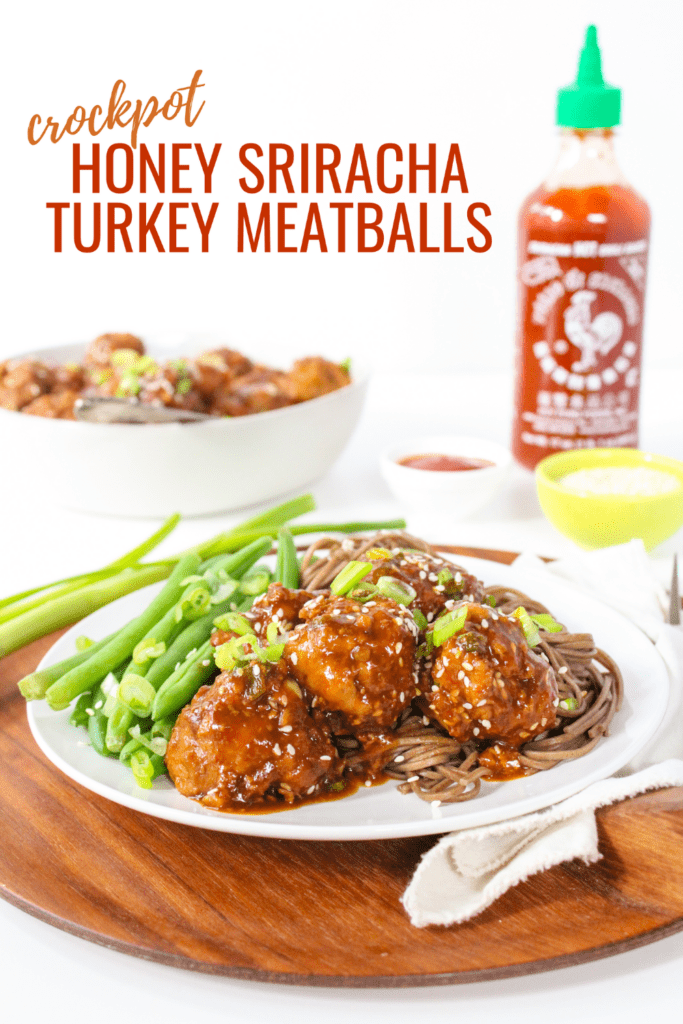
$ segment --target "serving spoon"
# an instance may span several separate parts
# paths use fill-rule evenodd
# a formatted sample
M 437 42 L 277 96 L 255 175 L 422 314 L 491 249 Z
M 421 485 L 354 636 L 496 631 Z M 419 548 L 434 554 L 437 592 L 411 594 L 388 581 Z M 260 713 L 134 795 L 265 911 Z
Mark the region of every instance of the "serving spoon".
M 133 398 L 120 398 L 104 396 L 94 396 L 76 399 L 74 406 L 74 414 L 77 420 L 86 422 L 136 424 L 161 423 L 188 423 L 216 419 L 221 417 L 170 407 L 144 404 Z

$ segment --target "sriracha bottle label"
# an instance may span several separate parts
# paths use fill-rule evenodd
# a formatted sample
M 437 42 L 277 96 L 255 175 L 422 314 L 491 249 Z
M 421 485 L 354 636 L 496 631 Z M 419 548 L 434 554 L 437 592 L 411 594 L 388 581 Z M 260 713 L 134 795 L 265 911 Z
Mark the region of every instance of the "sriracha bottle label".
M 638 406 L 643 306 L 646 279 L 647 239 L 602 243 L 594 239 L 555 242 L 527 237 L 519 273 L 524 341 L 518 347 L 518 383 L 515 455 L 528 466 L 557 451 L 577 448 L 638 446 Z

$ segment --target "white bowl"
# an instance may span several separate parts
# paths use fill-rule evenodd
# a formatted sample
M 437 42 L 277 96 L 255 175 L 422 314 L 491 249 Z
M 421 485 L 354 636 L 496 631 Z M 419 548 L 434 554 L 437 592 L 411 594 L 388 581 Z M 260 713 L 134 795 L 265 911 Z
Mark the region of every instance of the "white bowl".
M 358 422 L 367 388 L 367 376 L 353 368 L 353 383 L 325 396 L 276 410 L 246 416 L 185 424 L 99 424 L 43 418 L 0 409 L 0 450 L 3 454 L 3 473 L 6 487 L 30 485 L 43 499 L 75 510 L 118 516 L 163 517 L 175 512 L 190 516 L 233 510 L 302 490 L 325 473 L 342 451 Z M 48 362 L 82 361 L 85 345 L 72 345 L 36 350 L 26 355 Z M 160 359 L 172 355 L 151 344 L 145 347 Z M 188 341 L 183 354 L 205 350 Z
M 503 486 L 508 476 L 512 463 L 511 453 L 501 445 L 486 440 L 469 437 L 444 435 L 417 438 L 393 447 L 382 456 L 380 465 L 383 477 L 395 496 L 403 503 L 415 509 L 449 514 L 455 520 L 463 519 L 488 503 Z M 463 471 L 434 471 L 413 468 L 399 464 L 399 460 L 412 456 L 426 454 L 457 455 L 491 461 L 494 465 L 479 469 Z

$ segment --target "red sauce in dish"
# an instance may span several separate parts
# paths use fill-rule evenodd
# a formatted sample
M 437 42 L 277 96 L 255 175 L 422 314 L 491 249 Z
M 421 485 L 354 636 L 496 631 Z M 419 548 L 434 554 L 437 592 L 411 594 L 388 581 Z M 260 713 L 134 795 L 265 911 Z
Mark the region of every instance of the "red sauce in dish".
M 447 472 L 476 470 L 496 465 L 492 461 L 455 455 L 433 454 L 422 454 L 405 457 L 397 461 L 399 465 L 421 470 Z

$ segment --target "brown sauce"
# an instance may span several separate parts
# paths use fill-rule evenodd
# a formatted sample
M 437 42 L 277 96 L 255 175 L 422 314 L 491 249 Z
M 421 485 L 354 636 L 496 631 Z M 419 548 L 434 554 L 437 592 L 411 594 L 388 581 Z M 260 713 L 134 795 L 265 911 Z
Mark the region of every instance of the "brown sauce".
M 456 455 L 434 454 L 419 454 L 405 457 L 398 460 L 398 464 L 410 468 L 429 471 L 447 472 L 475 470 L 495 466 L 494 462 L 487 460 Z
M 344 789 L 335 790 L 331 789 L 297 799 L 291 803 L 285 801 L 277 795 L 267 794 L 263 797 L 261 802 L 247 806 L 232 804 L 221 807 L 213 807 L 209 809 L 222 813 L 252 815 L 262 815 L 297 809 L 309 805 L 336 801 L 352 795 L 369 783 L 371 787 L 382 785 L 391 780 L 389 776 L 382 774 L 355 772 L 344 774 Z

